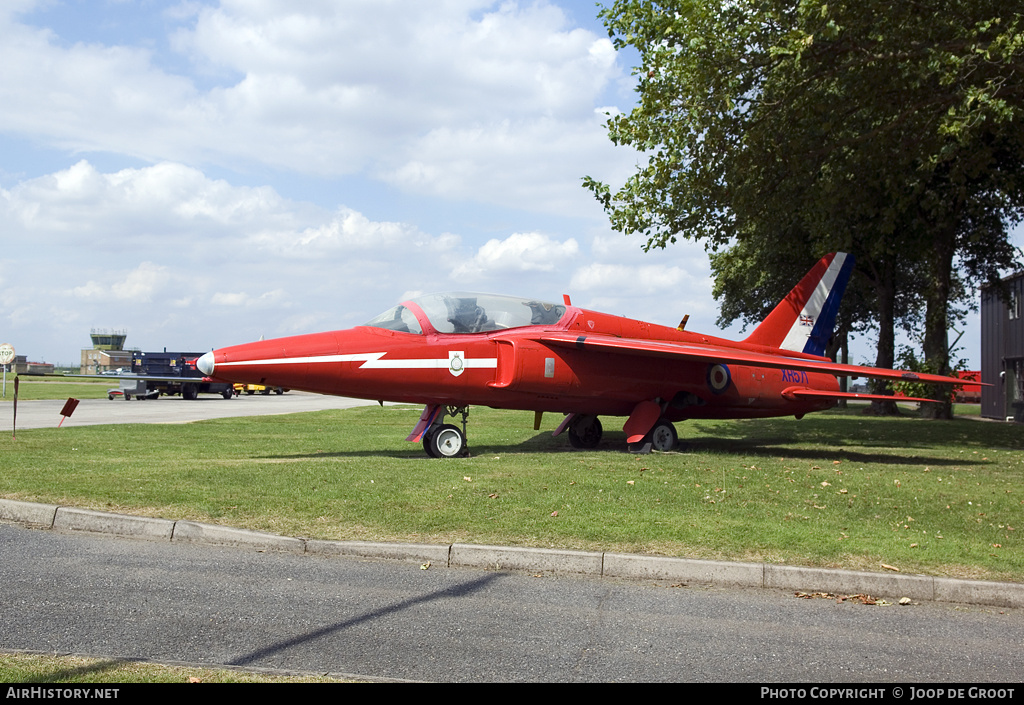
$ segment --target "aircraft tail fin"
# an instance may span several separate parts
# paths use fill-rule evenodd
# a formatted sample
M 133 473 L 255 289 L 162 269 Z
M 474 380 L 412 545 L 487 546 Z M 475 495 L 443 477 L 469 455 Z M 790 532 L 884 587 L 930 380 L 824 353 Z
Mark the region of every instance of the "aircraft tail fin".
M 829 339 L 833 334 L 838 308 L 853 268 L 854 256 L 844 253 L 833 253 L 822 258 L 746 339 L 746 343 L 765 345 L 791 351 L 823 356 Z

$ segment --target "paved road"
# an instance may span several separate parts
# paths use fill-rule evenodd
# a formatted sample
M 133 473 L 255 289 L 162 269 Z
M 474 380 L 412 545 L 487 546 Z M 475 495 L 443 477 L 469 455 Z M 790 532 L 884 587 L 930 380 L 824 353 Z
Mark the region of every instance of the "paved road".
M 622 583 L 606 580 L 431 567 L 428 571 L 413 563 L 267 553 L 250 550 L 53 532 L 0 524 L 0 648 L 321 672 L 444 682 L 497 681 L 798 682 L 822 685 L 850 681 L 887 683 L 1020 681 L 1019 645 L 1024 643 L 1024 611 L 937 604 L 886 607 L 799 599 L 785 592 Z
M 227 400 L 219 396 L 203 395 L 195 400 L 185 400 L 179 397 L 164 397 L 154 400 L 81 400 L 72 415 L 63 422 L 64 427 L 119 423 L 183 423 L 207 419 L 246 416 L 282 414 L 329 409 L 339 409 L 376 403 L 368 401 L 297 392 L 293 391 L 283 395 L 244 395 Z M 21 401 L 17 404 L 17 429 L 56 427 L 62 420 L 60 413 L 66 400 Z M 0 404 L 0 431 L 11 431 L 13 426 L 13 403 Z

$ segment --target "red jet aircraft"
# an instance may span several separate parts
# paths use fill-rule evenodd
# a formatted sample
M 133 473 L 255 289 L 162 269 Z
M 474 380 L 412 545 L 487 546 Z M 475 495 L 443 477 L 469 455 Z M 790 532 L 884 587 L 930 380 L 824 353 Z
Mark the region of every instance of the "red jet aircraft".
M 742 418 L 796 416 L 832 407 L 838 398 L 889 400 L 893 397 L 840 392 L 836 376 L 874 377 L 954 384 L 954 378 L 834 363 L 823 355 L 854 260 L 841 253 L 825 256 L 745 340 L 737 342 L 573 307 L 566 295 L 564 304 L 485 294 L 455 293 L 428 295 L 405 301 L 365 324 L 351 329 L 255 342 L 211 351 L 197 361 L 198 368 L 212 380 L 252 383 L 341 396 L 425 405 L 424 412 L 407 440 L 421 441 L 432 458 L 467 455 L 465 424 L 469 405 L 535 411 L 535 429 L 544 411 L 566 414 L 555 435 L 567 430 L 570 442 L 576 448 L 594 448 L 603 436 L 599 416 L 627 416 L 624 429 L 631 452 L 674 449 L 678 441 L 673 422 L 691 418 Z M 462 413 L 462 429 L 443 420 Z

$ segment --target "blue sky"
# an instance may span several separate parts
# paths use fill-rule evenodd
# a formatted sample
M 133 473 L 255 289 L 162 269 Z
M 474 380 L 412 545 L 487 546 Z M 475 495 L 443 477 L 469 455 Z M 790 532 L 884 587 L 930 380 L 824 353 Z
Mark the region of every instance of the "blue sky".
M 683 242 L 664 251 L 644 254 L 641 240 L 613 232 L 597 201 L 580 186 L 583 175 L 621 184 L 640 160 L 630 150 L 611 146 L 604 127 L 605 113 L 633 105 L 632 55 L 615 53 L 590 1 L 384 0 L 222 0 L 167 2 L 144 0 L 4 0 L 0 16 L 0 337 L 32 360 L 76 364 L 93 328 L 126 329 L 129 347 L 199 351 L 252 340 L 358 325 L 411 294 L 454 289 L 536 296 L 558 301 L 567 292 L 578 305 L 671 325 L 690 314 L 689 329 L 713 332 L 717 315 L 704 246 Z M 975 316 L 967 350 L 977 360 Z M 874 355 L 864 339 L 857 363 Z

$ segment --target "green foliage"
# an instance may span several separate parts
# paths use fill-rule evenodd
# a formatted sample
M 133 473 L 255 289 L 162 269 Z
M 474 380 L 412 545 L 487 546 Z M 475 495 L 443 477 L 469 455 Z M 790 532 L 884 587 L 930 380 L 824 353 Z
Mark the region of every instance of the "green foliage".
M 799 223 L 812 237 L 836 235 L 833 221 L 852 209 L 858 219 L 869 215 L 878 230 L 890 233 L 906 224 L 907 208 L 942 209 L 947 205 L 929 182 L 941 165 L 952 170 L 944 178 L 970 192 L 970 180 L 992 170 L 999 148 L 1020 154 L 1022 42 L 1020 13 L 1005 15 L 1005 2 L 965 1 L 824 3 L 819 0 L 756 2 L 619 0 L 599 13 L 619 48 L 629 44 L 639 50 L 643 64 L 635 69 L 639 105 L 628 114 L 613 116 L 607 124 L 611 141 L 644 151 L 649 161 L 616 192 L 592 179 L 586 182 L 605 206 L 617 230 L 647 235 L 649 247 L 665 246 L 679 236 L 705 239 L 715 247 L 742 236 L 750 218 L 769 218 L 777 225 Z
M 935 362 L 923 359 L 913 347 L 907 345 L 903 345 L 898 348 L 897 363 L 899 368 L 919 373 L 936 374 L 949 374 L 954 375 L 958 372 L 968 370 L 967 360 L 963 358 L 958 359 L 950 365 L 948 371 L 939 371 Z M 944 385 L 937 389 L 935 385 L 909 381 L 899 381 L 892 384 L 893 390 L 909 397 L 924 398 L 947 398 L 952 401 L 957 391 L 962 389 L 962 385 L 955 385 L 951 387 Z M 938 390 L 945 397 L 935 397 Z
M 743 243 L 775 279 L 790 275 L 771 260 L 798 249 L 813 257 L 837 249 L 854 253 L 881 330 L 880 360 L 892 364 L 891 333 L 895 320 L 913 321 L 924 304 L 925 350 L 930 359 L 946 356 L 943 337 L 951 315 L 949 304 L 968 300 L 971 283 L 997 280 L 1001 271 L 1017 265 L 1019 255 L 1008 240 L 1008 228 L 1024 216 L 1024 22 L 1020 9 L 999 0 L 922 0 L 912 3 L 769 0 L 618 0 L 599 13 L 617 47 L 632 46 L 640 52 L 641 65 L 636 68 L 638 104 L 630 113 L 612 116 L 607 123 L 610 140 L 639 149 L 648 161 L 618 189 L 589 178 L 583 181 L 602 204 L 617 230 L 646 237 L 646 249 L 667 246 L 680 237 L 702 241 L 712 250 Z M 747 316 L 764 301 L 728 298 L 743 285 L 725 282 L 718 291 L 726 296 L 723 317 Z

